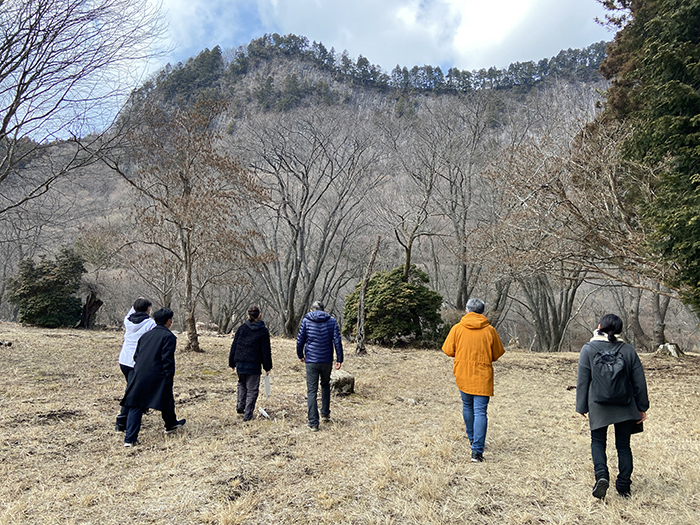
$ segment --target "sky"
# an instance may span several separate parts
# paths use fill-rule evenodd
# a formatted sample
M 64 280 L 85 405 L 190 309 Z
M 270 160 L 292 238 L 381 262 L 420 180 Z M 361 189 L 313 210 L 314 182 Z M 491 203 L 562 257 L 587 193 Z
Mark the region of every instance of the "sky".
M 563 49 L 584 47 L 602 40 L 611 41 L 614 34 L 596 22 L 595 18 L 604 18 L 605 10 L 596 0 L 161 0 L 170 30 L 170 44 L 173 50 L 162 64 L 183 62 L 203 50 L 218 45 L 224 50 L 242 45 L 267 33 L 294 34 L 319 42 L 339 53 L 346 49 L 353 60 L 361 55 L 388 73 L 396 66 L 428 65 L 471 70 L 492 67 L 503 68 L 514 62 L 550 58 Z

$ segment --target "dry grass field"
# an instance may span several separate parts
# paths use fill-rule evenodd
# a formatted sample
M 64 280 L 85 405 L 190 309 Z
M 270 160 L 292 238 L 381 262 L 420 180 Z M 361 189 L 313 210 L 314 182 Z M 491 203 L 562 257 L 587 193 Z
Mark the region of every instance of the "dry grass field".
M 305 379 L 291 340 L 273 340 L 272 396 L 257 401 L 272 418 L 243 423 L 235 411 L 236 378 L 227 367 L 229 337 L 202 337 L 204 354 L 178 353 L 175 386 L 177 416 L 187 418 L 187 425 L 176 435 L 165 436 L 158 411 L 145 416 L 139 446 L 125 450 L 122 435 L 112 429 L 124 386 L 117 362 L 122 333 L 32 329 L 0 322 L 0 339 L 14 342 L 11 347 L 0 346 L 0 524 L 276 524 L 280 523 L 425 524 L 592 524 L 687 525 L 700 523 L 700 356 L 690 356 L 679 362 L 643 354 L 652 404 L 644 433 L 633 437 L 635 464 L 632 499 L 621 500 L 612 489 L 604 503 L 591 497 L 592 478 L 587 421 L 573 413 L 577 354 L 506 354 L 496 365 L 496 396 L 491 400 L 485 464 L 472 464 L 462 422 L 460 399 L 451 374 L 451 360 L 438 351 L 372 348 L 367 357 L 346 356 L 344 368 L 356 376 L 356 394 L 332 399 L 332 422 L 311 434 L 305 424 Z M 616 472 L 614 447 L 610 445 L 611 472 Z

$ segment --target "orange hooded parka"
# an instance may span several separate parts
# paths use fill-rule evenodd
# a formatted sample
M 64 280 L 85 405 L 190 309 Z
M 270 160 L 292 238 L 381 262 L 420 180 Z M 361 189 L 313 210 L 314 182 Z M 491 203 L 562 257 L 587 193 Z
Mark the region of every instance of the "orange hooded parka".
M 453 371 L 459 390 L 469 395 L 494 396 L 494 375 L 492 363 L 500 358 L 505 352 L 497 332 L 489 323 L 488 319 L 484 315 L 469 312 L 451 329 L 442 347 L 443 352 L 450 357 L 454 357 Z

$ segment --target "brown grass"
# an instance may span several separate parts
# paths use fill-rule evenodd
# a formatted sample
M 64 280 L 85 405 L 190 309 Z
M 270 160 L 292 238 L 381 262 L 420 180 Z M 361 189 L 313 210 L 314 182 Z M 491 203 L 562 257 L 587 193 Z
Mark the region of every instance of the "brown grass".
M 333 422 L 310 434 L 305 422 L 305 380 L 291 340 L 273 340 L 272 396 L 258 402 L 273 418 L 244 424 L 235 412 L 236 377 L 226 368 L 230 338 L 202 337 L 205 354 L 178 354 L 175 387 L 178 414 L 189 422 L 176 436 L 164 436 L 159 412 L 145 416 L 139 447 L 127 450 L 113 426 L 124 384 L 117 362 L 121 333 L 31 329 L 0 322 L 0 340 L 14 341 L 13 347 L 0 347 L 0 477 L 0 524 L 153 523 L 157 524 L 398 523 L 432 524 L 466 522 L 474 524 L 696 524 L 700 513 L 700 426 L 697 422 L 700 358 L 692 356 L 679 363 L 644 355 L 652 405 L 644 434 L 632 437 L 636 464 L 632 500 L 621 500 L 612 492 L 603 504 L 590 495 L 592 479 L 587 422 L 573 413 L 577 354 L 507 354 L 496 365 L 496 397 L 492 398 L 485 464 L 471 464 L 462 422 L 460 401 L 451 372 L 451 360 L 438 351 L 371 348 L 369 357 L 347 356 L 344 368 L 356 376 L 356 394 L 331 400 Z M 615 450 L 610 444 L 611 472 L 615 471 Z

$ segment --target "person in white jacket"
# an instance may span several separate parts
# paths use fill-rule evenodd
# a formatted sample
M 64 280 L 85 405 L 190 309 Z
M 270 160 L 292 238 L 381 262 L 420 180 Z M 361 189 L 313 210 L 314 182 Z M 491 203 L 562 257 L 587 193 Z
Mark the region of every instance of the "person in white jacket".
M 145 298 L 140 298 L 135 301 L 133 306 L 126 315 L 123 322 L 125 329 L 124 339 L 119 358 L 119 363 L 121 370 L 125 377 L 127 385 L 134 369 L 134 355 L 138 342 L 142 335 L 149 331 L 156 326 L 155 322 L 150 316 L 151 307 L 152 303 Z M 122 407 L 120 414 L 117 417 L 115 430 L 121 432 L 125 431 L 128 411 L 128 407 Z

